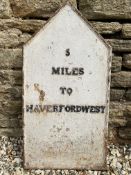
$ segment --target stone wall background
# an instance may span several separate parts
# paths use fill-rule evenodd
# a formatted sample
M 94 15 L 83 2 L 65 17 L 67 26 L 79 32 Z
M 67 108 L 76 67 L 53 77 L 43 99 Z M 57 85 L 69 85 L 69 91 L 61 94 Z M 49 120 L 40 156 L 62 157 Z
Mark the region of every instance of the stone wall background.
M 22 55 L 22 47 L 25 42 L 32 37 L 33 34 L 43 26 L 48 19 L 62 4 L 65 0 L 0 0 L 0 136 L 6 135 L 9 136 L 22 136 L 22 88 L 22 64 L 23 60 Z M 109 128 L 109 140 L 114 142 L 123 143 L 131 143 L 131 1 L 129 0 L 76 0 L 70 0 L 80 10 L 84 17 L 88 19 L 97 32 L 101 34 L 113 48 L 112 72 L 111 89 L 110 115 Z

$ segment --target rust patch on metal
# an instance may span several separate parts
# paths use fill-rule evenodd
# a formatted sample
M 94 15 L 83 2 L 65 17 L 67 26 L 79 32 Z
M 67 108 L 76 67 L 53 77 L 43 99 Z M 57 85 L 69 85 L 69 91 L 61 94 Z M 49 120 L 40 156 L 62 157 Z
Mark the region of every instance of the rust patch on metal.
M 39 91 L 39 99 L 40 101 L 44 101 L 45 96 L 45 92 L 39 88 L 39 84 L 35 83 L 34 86 L 35 89 L 38 93 Z

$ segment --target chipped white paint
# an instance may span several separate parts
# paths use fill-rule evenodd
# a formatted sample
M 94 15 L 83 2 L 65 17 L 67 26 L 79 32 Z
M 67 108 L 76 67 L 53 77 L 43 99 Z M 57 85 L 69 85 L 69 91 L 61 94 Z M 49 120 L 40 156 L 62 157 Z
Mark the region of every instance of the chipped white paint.
M 40 31 L 37 35 L 24 46 L 24 64 L 23 68 L 24 76 L 24 93 L 23 97 L 24 103 L 24 154 L 25 160 L 24 164 L 26 168 L 39 168 L 78 169 L 105 169 L 107 132 L 108 118 L 108 105 L 109 83 L 110 57 L 110 49 L 104 42 L 82 18 L 69 4 L 66 4 Z M 57 75 L 52 71 L 53 67 L 62 70 L 61 68 L 65 68 L 64 75 Z M 88 109 L 88 113 L 82 111 L 82 106 L 86 106 Z M 42 111 L 42 107 L 46 107 L 49 105 L 47 110 Z M 68 91 L 64 90 L 64 94 L 62 94 L 62 89 L 64 86 Z M 78 74 L 76 75 L 65 75 L 67 70 L 67 74 Z M 61 109 L 60 113 L 60 105 L 64 105 Z M 54 107 L 55 105 L 59 107 Z

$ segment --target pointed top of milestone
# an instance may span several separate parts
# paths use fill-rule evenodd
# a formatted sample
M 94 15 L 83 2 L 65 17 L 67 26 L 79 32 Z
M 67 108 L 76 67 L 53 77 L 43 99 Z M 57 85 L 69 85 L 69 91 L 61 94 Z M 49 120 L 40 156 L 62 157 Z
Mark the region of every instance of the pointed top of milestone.
M 71 21 L 71 10 L 76 15 L 78 20 L 82 20 L 84 22 L 85 26 L 89 28 L 97 37 L 100 41 L 101 40 L 104 45 L 110 50 L 111 50 L 111 47 L 97 31 L 96 33 L 96 31 L 91 25 L 88 21 L 89 20 L 85 19 L 78 9 L 70 2 L 68 1 L 66 1 L 54 14 L 42 27 L 42 28 L 37 31 L 32 38 L 28 40 L 26 44 L 23 46 L 25 47 L 29 45 L 30 45 L 31 42 L 43 31 L 47 28 L 49 24 L 53 23 L 54 20 L 57 20 L 58 16 L 63 14 L 64 12 L 65 14 L 65 15 L 69 17 L 68 20 L 69 21 Z M 63 24 L 64 26 L 64 22 L 65 18 L 63 18 Z

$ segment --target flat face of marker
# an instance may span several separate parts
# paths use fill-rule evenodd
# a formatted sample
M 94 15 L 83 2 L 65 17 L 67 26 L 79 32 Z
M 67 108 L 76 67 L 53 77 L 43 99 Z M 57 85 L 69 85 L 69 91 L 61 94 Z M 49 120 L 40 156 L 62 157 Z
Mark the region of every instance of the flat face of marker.
M 106 143 L 108 115 L 109 73 L 109 69 L 110 65 L 109 60 L 109 48 L 97 35 L 93 30 L 69 5 L 65 5 L 40 31 L 35 37 L 24 46 L 24 64 L 23 68 L 24 76 L 24 94 L 23 98 L 24 102 L 24 146 L 25 168 L 30 168 L 75 169 L 105 169 L 106 151 Z

